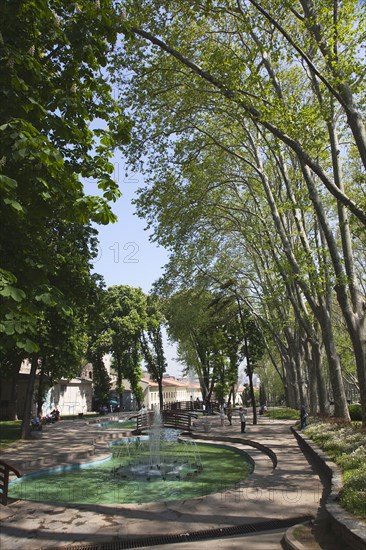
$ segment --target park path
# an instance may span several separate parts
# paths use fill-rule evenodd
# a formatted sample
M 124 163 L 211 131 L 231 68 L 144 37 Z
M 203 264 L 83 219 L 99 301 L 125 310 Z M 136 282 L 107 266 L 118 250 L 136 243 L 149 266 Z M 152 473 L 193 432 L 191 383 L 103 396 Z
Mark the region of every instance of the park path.
M 243 448 L 256 462 L 255 472 L 235 488 L 192 500 L 142 504 L 84 505 L 67 505 L 16 501 L 5 507 L 1 506 L 0 517 L 2 525 L 0 540 L 0 550 L 26 549 L 30 550 L 60 547 L 75 544 L 84 545 L 122 539 L 130 539 L 148 536 L 191 533 L 213 529 L 255 524 L 265 520 L 271 521 L 316 515 L 322 492 L 322 485 L 299 448 L 290 430 L 293 421 L 280 421 L 265 417 L 259 417 L 257 426 L 252 426 L 249 419 L 246 433 L 241 435 L 239 419 L 234 418 L 233 425 L 221 427 L 217 416 L 209 417 L 211 428 L 209 436 L 233 436 L 243 440 Z M 42 432 L 36 432 L 33 440 L 16 443 L 2 452 L 2 459 L 10 461 L 26 473 L 48 467 L 73 462 L 82 462 L 103 457 L 108 453 L 106 438 L 108 434 L 80 419 L 73 421 L 63 421 L 45 428 Z M 242 548 L 276 550 L 280 549 L 281 531 L 267 532 L 250 535 L 255 538 L 255 545 L 248 536 L 240 537 Z M 244 438 L 256 441 L 271 448 L 277 454 L 278 464 L 274 470 L 269 456 L 245 444 Z M 218 548 L 234 548 L 239 538 L 213 542 Z M 196 548 L 207 546 L 207 541 L 194 543 Z M 185 544 L 179 543 L 179 549 L 184 550 Z M 170 544 L 170 550 L 175 546 Z

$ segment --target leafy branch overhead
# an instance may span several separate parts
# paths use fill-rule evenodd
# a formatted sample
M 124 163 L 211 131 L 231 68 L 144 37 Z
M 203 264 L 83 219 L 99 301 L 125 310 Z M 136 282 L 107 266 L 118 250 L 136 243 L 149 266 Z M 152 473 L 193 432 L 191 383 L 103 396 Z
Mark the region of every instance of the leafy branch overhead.
M 59 307 L 64 313 L 73 306 L 54 282 L 61 273 L 65 276 L 65 264 L 69 262 L 72 245 L 61 255 L 58 244 L 67 238 L 76 239 L 81 230 L 79 245 L 85 256 L 79 269 L 90 271 L 90 261 L 96 256 L 95 238 L 90 228 L 90 222 L 105 224 L 117 220 L 110 205 L 118 199 L 120 192 L 114 179 L 112 158 L 114 148 L 128 142 L 131 124 L 115 100 L 105 70 L 118 35 L 118 20 L 112 2 L 96 2 L 82 1 L 77 4 L 56 1 L 48 3 L 32 1 L 2 2 L 0 8 L 1 28 L 0 81 L 3 94 L 0 109 L 0 174 L 2 231 L 0 245 L 4 281 L 0 287 L 0 294 L 5 315 L 1 326 L 4 336 L 0 345 L 8 348 L 14 345 L 29 352 L 38 350 L 37 335 L 38 317 L 44 306 Z M 84 180 L 95 180 L 100 190 L 100 196 L 86 194 Z

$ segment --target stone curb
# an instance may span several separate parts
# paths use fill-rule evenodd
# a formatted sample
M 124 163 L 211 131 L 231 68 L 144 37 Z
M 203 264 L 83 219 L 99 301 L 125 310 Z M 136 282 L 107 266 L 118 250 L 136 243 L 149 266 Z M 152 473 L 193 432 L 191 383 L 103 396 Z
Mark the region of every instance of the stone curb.
M 303 524 L 299 524 L 287 529 L 287 530 L 281 540 L 281 544 L 284 549 L 285 550 L 307 550 L 306 546 L 305 546 L 294 537 L 294 531 L 298 526 Z
M 244 438 L 239 438 L 231 436 L 219 435 L 221 436 L 216 436 L 208 434 L 204 434 L 193 432 L 191 433 L 185 432 L 181 435 L 192 437 L 191 438 L 195 439 L 208 440 L 218 440 L 225 442 L 238 443 L 242 445 L 246 445 L 257 449 L 268 456 L 272 462 L 273 468 L 274 470 L 277 466 L 277 456 L 275 452 L 267 446 L 264 445 L 252 440 Z
M 342 473 L 339 467 L 320 449 L 308 438 L 302 434 L 295 428 L 291 426 L 291 431 L 297 440 L 301 449 L 306 450 L 314 458 L 316 463 L 322 470 L 328 478 L 331 486 L 330 493 L 325 504 L 326 510 L 329 516 L 332 528 L 341 539 L 354 550 L 366 550 L 366 528 L 364 523 L 356 519 L 341 507 L 337 502 L 339 499 L 339 494 L 343 487 L 343 482 Z

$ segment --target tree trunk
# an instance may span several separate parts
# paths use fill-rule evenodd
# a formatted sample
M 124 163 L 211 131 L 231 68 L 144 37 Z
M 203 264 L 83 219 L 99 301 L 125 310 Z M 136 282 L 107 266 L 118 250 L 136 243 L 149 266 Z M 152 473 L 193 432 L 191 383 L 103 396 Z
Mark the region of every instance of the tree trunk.
M 42 418 L 42 410 L 45 397 L 45 379 L 46 381 L 45 372 L 45 358 L 42 358 L 42 361 L 40 373 L 38 390 L 37 395 L 37 415 Z
M 293 367 L 292 360 L 286 352 L 286 356 L 284 355 L 281 356 L 282 360 L 282 364 L 284 373 L 284 379 L 285 401 L 286 405 L 292 408 L 296 407 L 299 399 L 298 396 L 298 389 L 296 381 L 296 372 L 294 372 Z
M 351 339 L 355 356 L 361 401 L 363 426 L 366 427 L 366 331 L 365 308 L 366 304 L 363 294 L 359 288 L 355 272 L 353 253 L 352 239 L 350 230 L 348 212 L 342 204 L 338 203 L 339 230 L 341 236 L 345 270 L 347 275 L 349 293 L 344 287 L 344 284 L 336 286 L 337 298 L 347 325 L 348 332 Z M 336 185 L 343 191 L 344 187 L 339 151 L 340 148 L 336 128 L 334 123 L 328 123 L 328 130 L 330 137 L 333 167 Z M 365 130 L 363 126 L 364 139 L 365 139 Z M 366 138 L 363 143 L 366 144 Z
M 309 409 L 312 415 L 317 415 L 319 408 L 318 392 L 317 375 L 317 369 L 316 358 L 313 356 L 311 343 L 308 340 L 305 344 L 305 357 L 308 367 L 308 389 L 309 405 Z
M 18 404 L 17 395 L 18 397 L 18 379 L 20 367 L 19 365 L 18 373 L 14 374 L 11 380 L 11 390 L 9 408 L 9 420 L 18 420 L 17 410 Z
M 300 402 L 303 403 L 308 404 L 308 393 L 307 389 L 308 377 L 304 370 L 302 365 L 303 361 L 302 353 L 303 345 L 302 339 L 299 336 L 294 356 L 295 366 L 297 375 L 299 392 Z
M 123 378 L 122 365 L 120 358 L 116 358 L 117 368 L 117 387 L 119 399 L 119 408 L 121 412 L 123 409 L 123 392 L 121 392 Z M 140 408 L 139 406 L 138 409 Z
M 38 355 L 34 353 L 31 358 L 31 368 L 28 380 L 28 383 L 25 401 L 24 404 L 23 415 L 21 429 L 21 438 L 24 439 L 29 437 L 30 433 L 30 423 L 32 411 L 33 399 L 35 383 L 36 375 L 38 367 Z
M 296 363 L 295 357 L 291 355 L 290 360 L 290 366 L 289 370 L 291 374 L 290 381 L 291 385 L 292 401 L 291 408 L 298 408 L 299 404 L 302 399 L 302 390 L 300 394 L 301 384 L 298 375 L 298 371 Z
M 357 371 L 360 393 L 360 398 L 362 413 L 362 424 L 363 428 L 366 428 L 366 357 L 366 328 L 364 319 L 360 315 L 359 324 L 359 328 L 355 330 L 353 344 L 353 348 L 355 352 L 355 356 Z
M 350 419 L 344 386 L 341 369 L 340 359 L 336 349 L 329 312 L 324 307 L 319 309 L 321 323 L 325 349 L 327 357 L 329 370 L 329 377 L 334 399 L 334 416 L 346 421 L 350 421 Z
M 312 359 L 316 367 L 317 388 L 318 392 L 319 414 L 323 416 L 328 416 L 330 411 L 329 406 L 329 401 L 327 397 L 327 392 L 323 369 L 322 364 L 322 351 L 321 346 L 319 341 L 312 341 Z
M 336 287 L 337 294 L 339 303 L 343 313 L 351 340 L 355 358 L 360 394 L 360 398 L 362 413 L 362 423 L 363 427 L 366 427 L 366 323 L 364 309 L 365 311 L 365 304 L 362 298 L 360 297 L 358 305 L 358 311 L 353 312 L 350 307 L 347 297 L 341 288 Z
M 267 401 L 265 384 L 261 381 L 259 393 L 260 405 L 262 406 L 266 405 Z
M 297 408 L 302 400 L 302 387 L 298 365 L 298 361 L 297 357 L 298 351 L 298 346 L 295 338 L 293 329 L 287 326 L 284 331 L 287 343 L 287 349 L 286 353 L 287 359 L 285 363 L 286 371 L 285 369 L 289 392 L 289 406 L 292 408 Z
M 159 399 L 160 411 L 163 411 L 164 407 L 163 391 L 162 378 L 159 378 L 158 383 Z

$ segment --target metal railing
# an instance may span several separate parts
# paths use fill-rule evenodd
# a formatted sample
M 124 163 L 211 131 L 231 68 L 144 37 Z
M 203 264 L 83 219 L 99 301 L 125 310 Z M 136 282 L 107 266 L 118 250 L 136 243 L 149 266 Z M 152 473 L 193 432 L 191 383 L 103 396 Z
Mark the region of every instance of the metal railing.
M 179 411 L 192 411 L 203 412 L 209 414 L 220 411 L 220 402 L 212 400 L 210 403 L 194 400 L 190 400 L 188 401 L 179 401 L 171 403 L 164 403 L 164 410 Z
M 7 505 L 8 501 L 8 496 L 9 476 L 10 472 L 14 473 L 18 477 L 22 477 L 23 475 L 18 469 L 11 465 L 1 460 L 0 461 L 0 488 L 1 494 L 0 496 L 1 500 L 1 504 Z
M 162 427 L 179 429 L 184 431 L 191 430 L 192 417 L 197 416 L 188 411 L 180 410 L 182 411 L 163 410 L 161 413 L 161 417 Z M 136 416 L 137 424 L 137 430 L 142 431 L 140 430 L 148 429 L 152 426 L 154 421 L 155 415 L 154 411 L 147 411 L 143 413 Z

